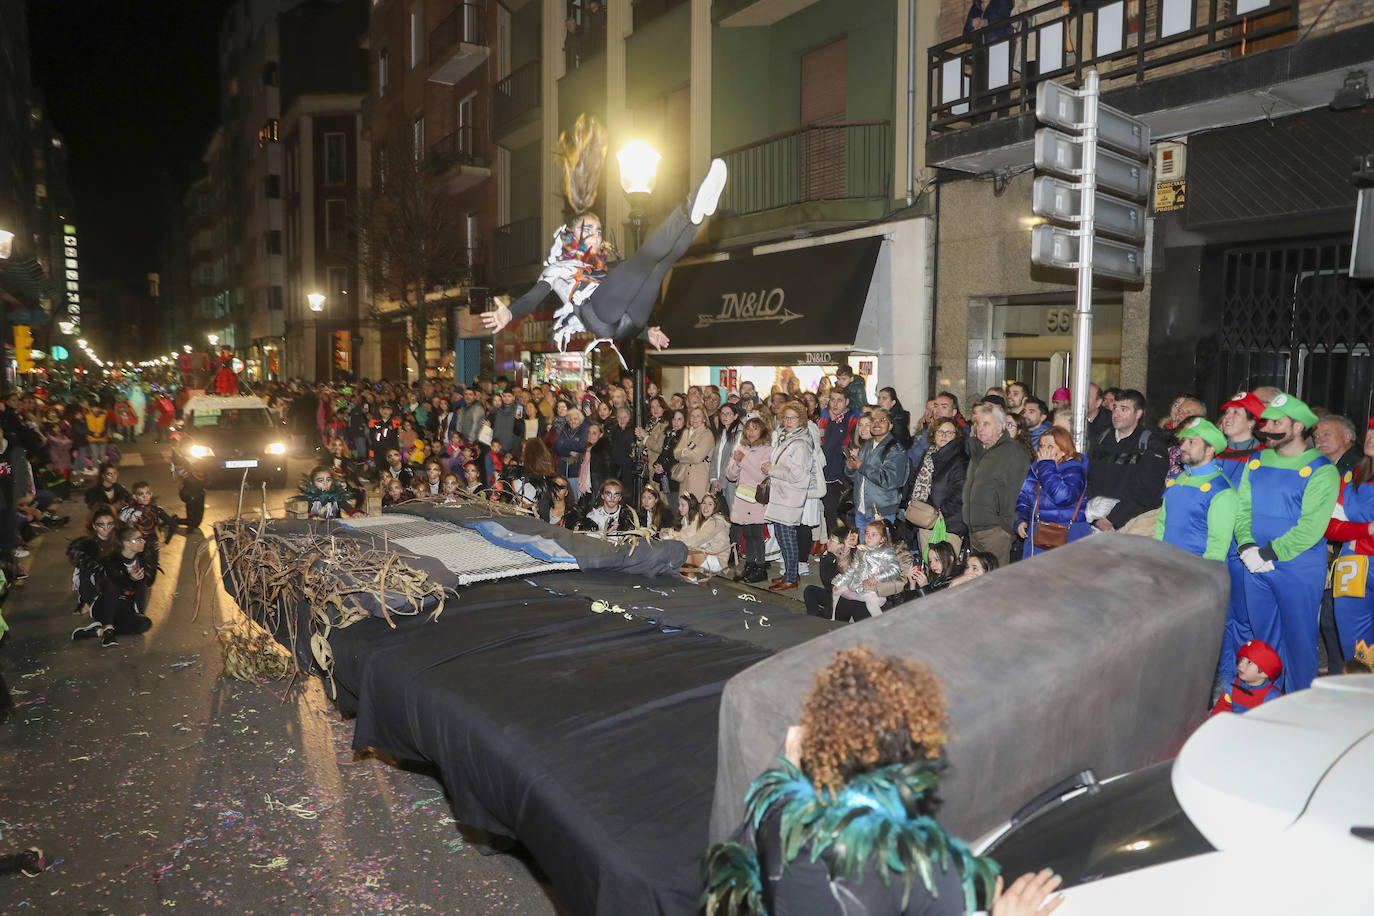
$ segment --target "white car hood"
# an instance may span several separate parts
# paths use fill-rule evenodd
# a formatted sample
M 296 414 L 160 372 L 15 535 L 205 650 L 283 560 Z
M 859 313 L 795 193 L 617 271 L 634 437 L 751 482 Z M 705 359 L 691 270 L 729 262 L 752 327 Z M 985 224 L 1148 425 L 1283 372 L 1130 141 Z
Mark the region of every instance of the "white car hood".
M 1254 848 L 1286 830 L 1302 815 L 1325 779 L 1340 782 L 1350 778 L 1351 763 L 1374 752 L 1374 743 L 1363 740 L 1374 733 L 1374 675 L 1319 678 L 1312 688 L 1283 697 L 1245 713 L 1213 716 L 1187 740 L 1172 769 L 1172 785 L 1180 806 L 1201 833 L 1219 850 Z M 1367 785 L 1362 789 L 1345 787 L 1343 822 L 1373 824 L 1374 818 L 1351 821 L 1356 799 L 1368 799 Z M 1364 749 L 1343 761 L 1363 741 Z M 1320 793 L 1329 798 L 1339 785 Z M 1362 772 L 1366 784 L 1370 770 Z

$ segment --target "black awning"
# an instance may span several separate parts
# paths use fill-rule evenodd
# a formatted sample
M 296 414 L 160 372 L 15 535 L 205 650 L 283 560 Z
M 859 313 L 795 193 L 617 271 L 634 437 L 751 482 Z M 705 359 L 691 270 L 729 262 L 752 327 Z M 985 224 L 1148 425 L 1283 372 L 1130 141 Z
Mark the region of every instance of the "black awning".
M 784 353 L 843 353 L 853 347 L 882 240 L 879 236 L 735 259 L 674 268 L 656 318 L 671 342 L 671 349 L 655 357 L 662 362 L 678 362 L 673 351 L 694 351 L 700 355 L 691 364 L 711 363 L 711 351 L 763 350 Z
M 9 295 L 22 304 L 36 309 L 41 299 L 49 293 L 48 279 L 37 259 L 31 259 L 22 261 L 0 260 L 0 291 Z

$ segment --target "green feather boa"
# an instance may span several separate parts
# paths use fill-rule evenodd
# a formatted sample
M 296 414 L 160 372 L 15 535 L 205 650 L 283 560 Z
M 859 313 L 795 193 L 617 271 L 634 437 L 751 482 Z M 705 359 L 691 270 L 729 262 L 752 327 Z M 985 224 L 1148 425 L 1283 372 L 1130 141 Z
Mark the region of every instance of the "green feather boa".
M 924 759 L 909 763 L 895 764 L 855 776 L 837 795 L 817 791 L 808 778 L 790 761 L 762 773 L 751 786 L 747 801 L 747 818 L 755 831 L 772 806 L 781 804 L 780 837 L 785 862 L 792 862 L 809 844 L 812 863 L 831 850 L 827 863 L 831 880 L 859 878 L 870 860 L 889 886 L 894 872 L 902 877 L 904 909 L 918 874 L 926 890 L 935 896 L 934 869 L 955 867 L 961 875 L 967 911 L 976 909 L 976 885 L 981 883 L 985 899 L 991 901 L 999 868 L 991 859 L 975 856 L 964 842 L 948 835 L 933 818 L 920 810 L 939 783 L 941 764 Z M 757 852 L 740 844 L 731 842 L 712 846 L 701 863 L 705 888 L 701 901 L 708 916 L 721 913 L 765 914 Z

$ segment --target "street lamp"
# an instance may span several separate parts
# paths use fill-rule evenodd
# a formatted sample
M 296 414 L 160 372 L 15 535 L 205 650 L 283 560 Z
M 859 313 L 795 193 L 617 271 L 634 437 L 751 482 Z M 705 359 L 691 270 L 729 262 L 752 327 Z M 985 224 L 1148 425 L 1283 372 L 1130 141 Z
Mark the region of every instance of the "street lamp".
M 325 304 L 327 300 L 326 296 L 317 292 L 307 294 L 307 299 L 311 310 L 315 312 L 323 312 Z
M 634 233 L 636 251 L 642 243 L 645 210 L 656 185 L 658 167 L 662 157 L 651 145 L 642 141 L 634 141 L 616 155 L 620 168 L 621 185 L 631 204 L 630 222 Z
M 219 342 L 219 335 L 211 333 L 206 336 L 212 348 L 218 346 Z
M 65 335 L 69 335 L 73 332 L 75 325 L 70 321 L 59 321 L 58 326 L 59 332 Z
M 643 242 L 645 211 L 656 185 L 657 173 L 662 156 L 645 141 L 633 141 L 616 154 L 620 170 L 621 186 L 631 205 L 630 222 L 634 237 L 634 245 L 636 252 Z M 642 341 L 636 338 L 632 345 L 631 356 L 634 392 L 634 419 L 636 428 L 642 427 L 645 396 L 645 349 Z
M 8 230 L 0 229 L 0 259 L 9 259 L 12 254 L 12 249 L 14 237 L 14 233 Z

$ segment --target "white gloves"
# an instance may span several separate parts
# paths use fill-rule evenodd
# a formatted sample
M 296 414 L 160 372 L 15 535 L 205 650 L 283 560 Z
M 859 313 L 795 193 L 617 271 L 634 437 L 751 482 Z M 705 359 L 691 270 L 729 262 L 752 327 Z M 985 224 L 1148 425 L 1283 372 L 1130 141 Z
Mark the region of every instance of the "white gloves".
M 1239 555 L 1249 572 L 1256 574 L 1270 572 L 1275 569 L 1274 563 L 1263 558 L 1259 546 L 1251 545 L 1240 551 Z

